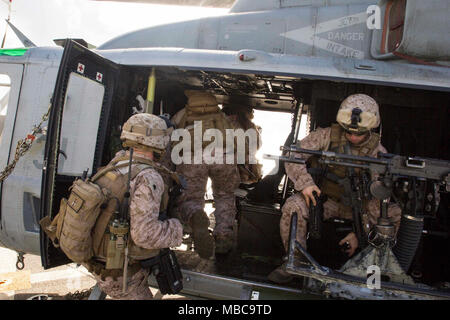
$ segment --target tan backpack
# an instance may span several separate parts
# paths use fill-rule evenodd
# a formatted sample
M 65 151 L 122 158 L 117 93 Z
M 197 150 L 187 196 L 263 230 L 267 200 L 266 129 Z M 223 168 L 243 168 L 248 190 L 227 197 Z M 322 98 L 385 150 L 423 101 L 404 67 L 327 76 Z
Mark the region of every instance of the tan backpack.
M 51 222 L 49 215 L 40 221 L 42 229 L 52 241 L 55 247 L 60 247 L 69 259 L 77 263 L 81 263 L 86 262 L 94 256 L 98 254 L 99 248 L 95 248 L 93 237 L 98 238 L 103 238 L 103 234 L 99 236 L 94 236 L 98 229 L 97 221 L 103 210 L 107 208 L 114 195 L 114 181 L 111 181 L 109 186 L 102 183 L 103 188 L 95 182 L 101 178 L 108 175 L 109 172 L 129 165 L 129 157 L 121 157 L 114 160 L 99 171 L 91 179 L 76 179 L 70 189 L 70 193 L 68 199 L 64 198 L 61 199 L 59 212 Z M 132 164 L 139 164 L 138 169 L 132 171 L 132 180 L 140 171 L 153 166 L 142 164 L 142 160 L 133 159 Z
M 221 112 L 220 108 L 217 106 L 186 106 L 186 111 L 179 124 L 178 125 L 179 128 L 184 128 L 188 130 L 190 134 L 192 139 L 191 144 L 192 151 L 194 151 L 194 127 L 195 121 L 201 121 L 202 125 L 202 131 L 201 133 L 203 137 L 206 130 L 211 129 L 218 129 L 222 133 L 224 140 L 226 136 L 226 129 L 234 129 L 234 127 L 225 114 Z M 202 146 L 204 148 L 209 145 L 211 141 L 204 140 Z

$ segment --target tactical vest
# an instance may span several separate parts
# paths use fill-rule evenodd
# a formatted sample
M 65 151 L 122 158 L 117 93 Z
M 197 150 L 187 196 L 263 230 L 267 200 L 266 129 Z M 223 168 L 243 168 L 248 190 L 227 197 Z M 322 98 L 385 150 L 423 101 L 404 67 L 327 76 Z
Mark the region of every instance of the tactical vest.
M 70 189 L 70 194 L 68 199 L 63 198 L 58 213 L 51 222 L 48 216 L 40 221 L 41 226 L 56 247 L 60 247 L 70 259 L 87 267 L 90 272 L 95 272 L 103 277 L 110 276 L 116 277 L 122 275 L 122 269 L 105 270 L 105 265 L 110 237 L 108 226 L 112 219 L 114 214 L 120 207 L 127 189 L 128 179 L 129 157 L 125 156 L 116 158 L 106 166 L 99 169 L 96 175 L 87 180 L 77 179 Z M 133 274 L 139 270 L 139 265 L 135 262 L 153 257 L 159 253 L 159 249 L 147 249 L 137 246 L 129 234 L 128 239 L 129 275 Z M 138 157 L 133 157 L 133 164 L 131 168 L 131 179 L 135 178 L 141 171 L 152 168 L 158 171 L 162 176 L 164 181 L 168 181 L 167 176 L 171 177 L 175 182 L 180 183 L 177 175 L 166 168 L 150 160 Z M 169 188 L 167 182 L 164 182 L 164 190 L 161 201 L 160 207 L 161 213 L 166 210 L 169 198 Z M 135 190 L 130 190 L 132 195 Z
M 107 250 L 110 237 L 108 226 L 116 209 L 117 202 L 115 197 L 122 203 L 127 188 L 128 178 L 128 165 L 112 171 L 108 171 L 95 182 L 101 187 L 110 190 L 111 194 L 106 208 L 102 210 L 93 231 L 93 246 L 95 259 L 85 264 L 89 271 L 97 273 L 103 278 L 110 276 L 114 278 L 122 275 L 123 269 L 106 270 L 103 264 L 99 264 L 95 260 L 103 262 L 106 262 Z M 179 184 L 178 179 L 175 174 L 166 168 L 152 161 L 134 156 L 133 161 L 138 163 L 132 166 L 131 177 L 132 181 L 141 171 L 151 168 L 155 169 L 162 176 L 164 183 L 164 191 L 161 199 L 160 212 L 166 212 L 168 206 L 169 196 L 169 186 L 166 179 L 168 175 Z M 134 243 L 129 233 L 128 240 L 129 277 L 140 269 L 138 261 L 147 259 L 155 256 L 159 254 L 160 249 L 148 249 L 140 247 Z M 129 159 L 125 158 L 117 163 L 118 167 L 122 163 L 128 163 Z M 132 195 L 134 190 L 129 190 Z
M 186 105 L 186 111 L 184 115 L 178 124 L 178 128 L 184 128 L 188 130 L 191 136 L 191 148 L 194 152 L 194 121 L 202 121 L 202 131 L 201 133 L 203 138 L 205 131 L 209 129 L 217 129 L 221 132 L 224 139 L 226 138 L 226 129 L 233 129 L 233 126 L 225 114 L 221 112 L 221 109 L 217 106 L 192 106 Z M 203 141 L 202 147 L 204 148 L 209 145 L 212 141 Z M 224 144 L 224 149 L 226 146 Z
M 339 203 L 340 204 L 340 208 L 343 212 L 351 215 L 351 207 L 343 204 L 344 188 L 335 180 L 345 178 L 347 171 L 345 166 L 327 165 L 326 171 L 327 173 L 323 178 L 319 187 L 323 193 L 327 195 L 331 199 Z M 328 151 L 332 151 L 338 153 L 345 153 L 344 146 L 349 142 L 345 137 L 345 132 L 339 124 L 332 124 L 331 129 L 330 145 Z M 369 139 L 360 146 L 352 146 L 351 151 L 353 155 L 362 156 L 371 156 L 380 143 L 380 137 L 378 134 L 371 132 Z M 308 160 L 311 168 L 319 168 L 320 164 L 318 163 L 317 158 L 313 156 Z M 356 168 L 355 171 L 357 174 L 361 171 Z M 323 166 L 321 169 L 324 170 Z

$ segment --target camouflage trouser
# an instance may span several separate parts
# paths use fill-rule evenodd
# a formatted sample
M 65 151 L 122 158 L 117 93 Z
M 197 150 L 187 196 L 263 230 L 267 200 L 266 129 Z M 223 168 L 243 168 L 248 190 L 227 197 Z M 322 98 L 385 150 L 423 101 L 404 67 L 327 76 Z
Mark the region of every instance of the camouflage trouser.
M 236 212 L 235 198 L 234 191 L 239 185 L 240 180 L 238 170 L 236 165 L 228 164 L 182 164 L 177 166 L 176 171 L 184 177 L 187 183 L 186 188 L 177 200 L 176 211 L 183 223 L 187 224 L 194 213 L 204 209 L 205 203 L 205 195 L 208 177 L 211 177 L 215 209 L 214 213 L 216 223 L 214 231 L 214 235 L 222 235 L 229 234 L 232 230 Z
M 281 237 L 285 250 L 287 251 L 288 246 L 291 218 L 293 213 L 297 212 L 298 216 L 297 225 L 297 241 L 306 249 L 307 222 L 309 214 L 309 210 L 303 197 L 300 193 L 297 193 L 288 198 L 282 208 L 282 216 L 280 222 L 280 231 Z M 324 204 L 324 211 L 323 216 L 324 220 L 332 218 L 338 218 L 350 220 L 353 220 L 351 212 L 342 212 L 339 208 L 339 204 L 329 198 Z M 368 221 L 362 221 L 365 226 L 367 223 L 371 226 L 375 225 L 380 215 L 380 205 L 379 200 L 374 199 L 369 201 L 367 205 Z M 401 210 L 399 206 L 395 204 L 390 204 L 388 210 L 388 216 L 395 227 L 397 232 L 400 223 L 401 215 Z M 367 233 L 368 228 L 365 229 Z
M 151 300 L 153 296 L 149 288 L 147 280 L 148 280 L 149 272 L 148 270 L 141 269 L 136 273 L 128 280 L 127 285 L 127 289 L 125 293 L 122 292 L 123 284 L 123 277 L 118 277 L 116 281 L 111 277 L 106 277 L 106 280 L 101 280 L 100 276 L 93 274 L 96 280 L 97 280 L 97 284 L 102 291 L 113 299 L 122 300 Z

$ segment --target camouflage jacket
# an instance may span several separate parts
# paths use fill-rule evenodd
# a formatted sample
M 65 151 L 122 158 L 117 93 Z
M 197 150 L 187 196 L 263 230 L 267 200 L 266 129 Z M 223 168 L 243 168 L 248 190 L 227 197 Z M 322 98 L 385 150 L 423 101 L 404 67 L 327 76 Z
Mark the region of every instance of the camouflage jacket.
M 160 206 L 164 189 L 164 184 L 163 179 L 158 171 L 152 168 L 142 170 L 131 182 L 130 185 L 131 194 L 130 201 L 130 233 L 134 243 L 140 247 L 148 249 L 158 249 L 179 246 L 182 242 L 182 227 L 180 222 L 176 219 L 170 219 L 163 221 L 159 221 Z
M 314 131 L 300 141 L 300 146 L 305 149 L 328 151 L 331 143 L 331 127 L 323 128 L 319 127 Z M 315 185 L 312 177 L 307 171 L 306 165 L 291 163 L 285 163 L 285 168 L 289 179 L 293 181 L 295 190 L 300 191 L 309 186 Z M 386 153 L 386 150 L 380 143 L 369 156 L 376 157 L 378 152 Z M 307 160 L 312 155 L 306 154 L 296 154 L 296 156 Z M 351 146 L 352 154 L 359 147 Z

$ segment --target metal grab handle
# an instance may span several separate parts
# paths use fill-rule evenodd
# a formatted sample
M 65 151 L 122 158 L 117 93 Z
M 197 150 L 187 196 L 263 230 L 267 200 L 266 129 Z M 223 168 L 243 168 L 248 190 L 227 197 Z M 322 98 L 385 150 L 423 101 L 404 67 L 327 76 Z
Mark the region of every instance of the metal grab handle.
M 294 263 L 294 251 L 296 247 L 308 260 L 317 272 L 324 275 L 330 273 L 328 269 L 321 266 L 301 245 L 296 239 L 297 227 L 298 216 L 297 212 L 293 212 L 291 219 L 291 224 L 289 238 L 288 261 L 287 266 L 295 268 Z

